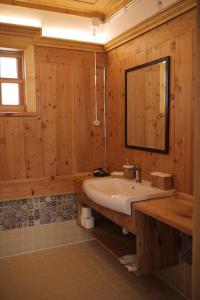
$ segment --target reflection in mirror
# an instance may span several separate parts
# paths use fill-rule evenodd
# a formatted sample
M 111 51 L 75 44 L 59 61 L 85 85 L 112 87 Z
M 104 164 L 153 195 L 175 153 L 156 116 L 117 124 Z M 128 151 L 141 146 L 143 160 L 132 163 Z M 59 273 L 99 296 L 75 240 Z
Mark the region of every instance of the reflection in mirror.
M 163 153 L 168 153 L 169 135 L 169 60 L 169 56 L 155 61 L 129 69 L 125 71 L 126 97 L 126 146 L 133 148 Z

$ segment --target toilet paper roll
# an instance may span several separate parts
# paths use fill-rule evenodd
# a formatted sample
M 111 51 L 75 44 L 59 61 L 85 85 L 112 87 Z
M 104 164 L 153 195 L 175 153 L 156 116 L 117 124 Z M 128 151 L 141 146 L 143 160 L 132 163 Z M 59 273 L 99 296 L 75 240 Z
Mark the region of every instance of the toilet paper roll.
M 89 207 L 82 207 L 82 211 L 81 215 L 86 218 L 90 218 L 92 215 L 91 208 Z
M 85 218 L 84 226 L 87 230 L 88 229 L 94 228 L 94 217 L 89 217 L 91 218 Z
M 85 217 L 83 216 L 81 216 L 81 226 L 83 226 L 84 228 L 85 224 Z

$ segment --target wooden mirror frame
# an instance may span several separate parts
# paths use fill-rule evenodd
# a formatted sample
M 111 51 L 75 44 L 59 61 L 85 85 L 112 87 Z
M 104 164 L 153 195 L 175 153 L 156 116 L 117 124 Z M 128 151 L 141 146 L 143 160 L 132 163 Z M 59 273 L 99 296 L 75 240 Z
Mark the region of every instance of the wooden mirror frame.
M 168 56 L 150 62 L 133 67 L 125 70 L 125 147 L 140 150 L 165 154 L 169 154 L 169 126 L 170 98 L 170 68 L 170 57 Z M 165 145 L 164 149 L 152 148 L 140 146 L 130 145 L 128 143 L 128 124 L 127 120 L 128 110 L 128 101 L 127 94 L 128 96 L 127 87 L 127 79 L 128 73 L 139 69 L 151 66 L 162 62 L 166 62 L 166 72 L 165 76 L 166 80 L 165 95 L 166 102 L 165 100 L 165 113 L 166 117 L 165 126 Z

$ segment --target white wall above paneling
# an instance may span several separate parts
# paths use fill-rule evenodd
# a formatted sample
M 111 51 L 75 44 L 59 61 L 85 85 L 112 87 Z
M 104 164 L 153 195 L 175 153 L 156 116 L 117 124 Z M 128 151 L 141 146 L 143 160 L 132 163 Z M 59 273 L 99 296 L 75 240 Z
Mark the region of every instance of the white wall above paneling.
M 133 0 L 129 5 L 120 11 L 104 23 L 99 25 L 96 29 L 96 36 L 93 35 L 92 20 L 89 18 L 72 15 L 68 15 L 60 13 L 39 10 L 21 7 L 10 5 L 0 4 L 0 22 L 24 25 L 34 26 L 42 28 L 42 34 L 43 36 L 82 41 L 104 44 L 117 36 L 155 14 L 170 5 L 179 1 L 177 0 Z
M 176 0 L 159 0 L 161 1 L 155 0 L 135 0 L 130 3 L 127 10 L 126 8 L 122 10 L 105 23 L 105 31 L 107 34 L 107 42 L 119 35 L 148 18 L 156 14 L 160 11 L 171 5 L 176 2 L 179 2 Z

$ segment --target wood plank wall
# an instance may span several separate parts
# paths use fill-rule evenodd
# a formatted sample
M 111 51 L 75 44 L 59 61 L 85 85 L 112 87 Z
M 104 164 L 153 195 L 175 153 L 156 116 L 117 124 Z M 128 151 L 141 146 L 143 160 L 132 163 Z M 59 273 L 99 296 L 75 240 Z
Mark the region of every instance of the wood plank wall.
M 127 43 L 107 53 L 107 67 L 108 71 L 107 78 L 107 110 L 108 118 L 107 122 L 108 126 L 108 160 L 110 169 L 117 170 L 121 170 L 125 158 L 128 158 L 130 162 L 139 162 L 142 169 L 142 178 L 149 179 L 151 170 L 159 170 L 169 172 L 175 174 L 175 188 L 179 191 L 191 194 L 193 193 L 193 142 L 194 126 L 193 122 L 194 118 L 195 84 L 196 48 L 195 34 L 196 22 L 196 11 L 193 10 L 181 16 L 180 16 L 169 22 L 162 25 Z M 125 89 L 124 74 L 124 70 L 129 68 L 165 56 L 171 56 L 170 89 L 170 151 L 169 155 L 165 155 L 125 148 L 124 143 L 125 139 L 124 135 L 125 131 L 124 124 L 124 106 L 125 101 L 124 94 Z M 184 295 L 189 298 L 191 297 L 191 275 L 192 267 L 186 263 L 180 261 L 179 265 L 161 271 L 157 275 L 177 289 Z
M 195 75 L 194 73 L 196 61 L 195 22 L 195 10 L 192 10 L 187 13 L 170 21 L 107 53 L 107 62 L 108 66 L 107 81 L 108 141 L 108 160 L 110 169 L 115 170 L 121 170 L 126 157 L 132 162 L 136 162 L 140 163 L 142 170 L 142 178 L 149 179 L 151 170 L 158 170 L 173 173 L 175 177 L 175 188 L 179 191 L 191 194 L 193 190 L 193 119 L 194 115 L 193 110 L 193 105 L 195 98 Z M 165 155 L 130 149 L 125 148 L 124 126 L 125 122 L 124 117 L 125 89 L 124 74 L 124 70 L 165 56 L 171 56 L 170 89 L 170 151 L 169 155 Z
M 195 156 L 194 179 L 194 193 L 195 197 L 194 210 L 194 226 L 193 249 L 193 271 L 192 276 L 193 274 L 192 287 L 193 287 L 192 300 L 196 300 L 200 299 L 200 289 L 199 285 L 200 281 L 200 237 L 199 231 L 200 225 L 200 167 L 200 155 L 199 157 L 200 149 L 200 123 L 199 119 L 200 111 L 200 0 L 197 3 L 197 34 L 198 38 L 197 43 L 197 59 L 198 57 L 197 66 L 197 96 L 198 94 L 197 100 L 195 104 L 195 128 L 196 128 L 194 156 Z
M 35 47 L 36 62 L 37 105 L 38 117 L 0 117 L 0 199 L 14 199 L 36 195 L 60 194 L 74 191 L 73 180 L 73 174 L 76 172 L 84 172 L 98 167 L 103 165 L 103 140 L 103 120 L 102 109 L 103 105 L 102 92 L 102 78 L 103 74 L 101 69 L 98 70 L 98 97 L 101 122 L 101 126 L 97 127 L 92 126 L 95 118 L 94 111 L 94 53 L 90 52 L 60 49 L 44 47 Z M 99 66 L 104 66 L 104 54 L 97 54 L 97 62 Z

